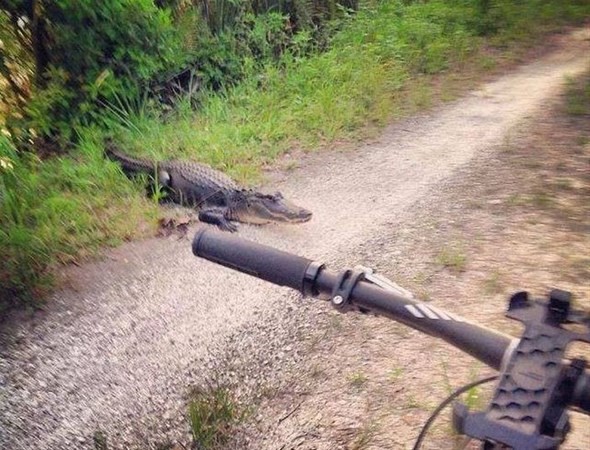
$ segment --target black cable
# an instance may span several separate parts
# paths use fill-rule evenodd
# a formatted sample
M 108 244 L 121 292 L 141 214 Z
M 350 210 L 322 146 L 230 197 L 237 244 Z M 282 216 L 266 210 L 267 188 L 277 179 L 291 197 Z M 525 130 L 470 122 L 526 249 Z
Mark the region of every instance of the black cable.
M 442 410 L 450 403 L 456 398 L 460 395 L 479 385 L 490 382 L 495 380 L 499 377 L 495 375 L 467 384 L 458 389 L 454 392 L 448 397 L 436 408 L 428 419 L 425 423 L 419 435 L 413 448 L 413 450 L 419 450 L 423 440 L 430 427 Z

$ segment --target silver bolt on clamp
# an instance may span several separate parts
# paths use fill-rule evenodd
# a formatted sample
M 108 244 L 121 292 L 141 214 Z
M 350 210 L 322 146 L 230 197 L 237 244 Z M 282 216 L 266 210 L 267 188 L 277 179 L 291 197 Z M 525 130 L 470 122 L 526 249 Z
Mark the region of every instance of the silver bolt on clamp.
M 371 268 L 360 265 L 355 266 L 355 270 L 358 270 L 364 273 L 365 280 L 370 282 L 386 290 L 390 291 L 399 295 L 406 298 L 413 299 L 414 297 L 413 293 L 404 288 L 400 286 L 396 283 L 383 276 L 379 275 Z
M 336 297 L 333 297 L 332 302 L 336 305 L 341 305 L 343 303 L 344 299 L 342 296 L 338 295 L 334 296 Z

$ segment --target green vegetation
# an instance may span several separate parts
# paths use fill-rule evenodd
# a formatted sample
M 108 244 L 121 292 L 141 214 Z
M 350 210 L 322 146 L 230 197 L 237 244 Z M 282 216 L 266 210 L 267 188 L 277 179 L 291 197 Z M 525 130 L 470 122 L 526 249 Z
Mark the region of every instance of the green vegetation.
M 171 111 L 180 93 L 191 109 L 220 88 L 227 89 L 261 64 L 269 64 L 294 45 L 300 55 L 325 44 L 331 21 L 355 4 L 323 0 L 316 2 L 245 2 L 173 0 L 155 2 L 151 0 L 109 0 L 98 3 L 86 0 L 31 1 L 17 0 L 0 0 L 0 195 L 0 216 L 2 220 L 0 240 L 0 310 L 8 304 L 36 298 L 50 285 L 54 266 L 91 255 L 101 246 L 114 244 L 152 229 L 155 223 L 155 208 L 142 200 L 144 188 L 127 180 L 116 166 L 104 160 L 101 143 L 111 128 L 134 127 L 134 121 Z
M 50 151 L 76 140 L 73 125 L 86 123 L 96 118 L 99 111 L 97 104 L 111 101 L 122 93 L 131 96 L 139 95 L 141 87 L 168 68 L 179 68 L 187 57 L 179 34 L 175 30 L 170 11 L 158 8 L 152 0 L 109 0 L 100 6 L 89 0 L 30 1 L 7 0 L 0 2 L 0 38 L 3 43 L 0 62 L 0 72 L 10 88 L 2 93 L 3 102 L 11 105 L 13 110 L 7 117 L 6 124 L 20 150 L 34 144 L 34 151 Z
M 500 272 L 496 269 L 490 273 L 483 283 L 484 293 L 491 295 L 496 294 L 502 293 L 504 288 Z
M 395 382 L 403 375 L 404 371 L 405 370 L 401 367 L 396 367 L 388 371 L 388 377 L 390 381 Z
M 365 385 L 368 380 L 365 374 L 361 372 L 354 372 L 349 374 L 347 378 L 350 386 L 356 389 L 360 389 Z
M 464 250 L 461 246 L 448 246 L 441 249 L 437 255 L 436 260 L 438 264 L 455 272 L 462 272 L 465 270 L 467 262 L 467 257 Z
M 240 407 L 235 402 L 229 389 L 221 387 L 215 387 L 203 390 L 195 391 L 192 396 L 192 400 L 189 406 L 189 412 L 191 428 L 195 445 L 195 448 L 206 450 L 220 448 L 230 439 L 233 427 L 242 420 L 244 414 Z
M 244 2 L 184 0 L 108 0 L 99 4 L 85 0 L 36 1 L 0 0 L 0 77 L 2 114 L 8 114 L 0 147 L 0 216 L 3 222 L 0 243 L 0 299 L 31 298 L 48 285 L 54 265 L 91 255 L 100 246 L 113 244 L 154 228 L 156 215 L 154 204 L 142 200 L 144 188 L 125 179 L 117 167 L 102 158 L 101 142 L 105 135 L 113 136 L 125 150 L 155 157 L 188 157 L 206 162 L 247 183 L 257 179 L 263 166 L 293 147 L 309 150 L 338 139 L 353 139 L 387 122 L 392 117 L 431 105 L 434 93 L 431 80 L 469 69 L 475 73 L 496 65 L 499 51 L 487 52 L 489 46 L 511 54 L 524 43 L 531 44 L 542 33 L 589 16 L 590 6 L 585 0 L 524 0 L 518 3 L 507 0 L 434 0 L 430 1 L 372 0 L 356 5 L 355 1 Z M 18 25 L 20 17 L 27 17 L 24 27 Z
M 590 74 L 588 74 L 579 80 L 568 78 L 566 82 L 566 112 L 571 115 L 578 116 L 590 115 Z
M 107 437 L 105 433 L 99 430 L 93 434 L 93 441 L 95 450 L 108 450 L 108 442 Z
M 0 232 L 0 293 L 8 300 L 18 297 L 22 300 L 31 300 L 47 285 L 54 265 L 71 262 L 90 254 L 102 245 L 114 245 L 125 239 L 138 234 L 141 222 L 156 214 L 154 204 L 146 201 L 140 190 L 126 180 L 116 164 L 105 162 L 100 145 L 92 140 L 90 136 L 85 137 L 75 157 L 57 157 L 43 162 L 31 153 L 19 153 L 5 136 L 0 136 Z
M 373 442 L 378 431 L 379 425 L 375 420 L 371 420 L 371 421 L 364 424 L 357 430 L 354 438 L 351 443 L 346 447 L 351 450 L 363 450 L 369 447 Z

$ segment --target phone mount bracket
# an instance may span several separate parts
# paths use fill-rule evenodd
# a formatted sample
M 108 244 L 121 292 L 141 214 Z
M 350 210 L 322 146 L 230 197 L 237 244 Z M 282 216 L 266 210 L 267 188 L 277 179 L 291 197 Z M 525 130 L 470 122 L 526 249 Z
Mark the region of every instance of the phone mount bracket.
M 566 347 L 573 340 L 590 342 L 590 317 L 580 312 L 571 310 L 571 293 L 556 289 L 551 291 L 548 302 L 530 300 L 527 292 L 519 292 L 511 297 L 506 316 L 524 322 L 525 328 L 523 336 L 511 355 L 502 373 L 490 404 L 485 412 L 470 413 L 465 405 L 456 402 L 453 409 L 453 424 L 458 432 L 483 441 L 485 450 L 504 446 L 518 450 L 549 450 L 558 448 L 569 429 L 569 420 L 566 408 L 572 397 L 576 381 L 584 372 L 586 362 L 579 358 L 568 364 L 563 364 Z M 563 328 L 564 324 L 578 324 L 581 332 Z

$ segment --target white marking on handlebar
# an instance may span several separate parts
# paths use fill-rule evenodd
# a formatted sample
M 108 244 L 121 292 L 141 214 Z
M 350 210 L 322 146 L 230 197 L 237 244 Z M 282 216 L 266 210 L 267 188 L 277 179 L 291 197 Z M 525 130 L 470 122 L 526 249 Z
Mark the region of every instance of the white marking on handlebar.
M 451 313 L 445 313 L 453 320 L 459 322 L 466 322 L 467 320 L 461 317 Z
M 435 320 L 440 319 L 440 317 L 426 305 L 422 303 L 421 303 L 416 306 L 429 318 Z
M 414 316 L 418 318 L 428 318 L 434 320 L 438 320 L 440 319 L 450 321 L 462 322 L 466 322 L 466 320 L 459 316 L 449 313 L 443 311 L 439 309 L 429 305 L 423 303 L 419 303 L 414 305 L 405 305 L 405 308 Z
M 439 317 L 444 320 L 452 320 L 452 319 L 448 314 L 441 310 L 432 306 L 429 306 L 429 309 L 435 313 L 438 314 Z
M 405 308 L 413 315 L 418 318 L 424 318 L 425 316 L 413 305 L 405 305 Z

